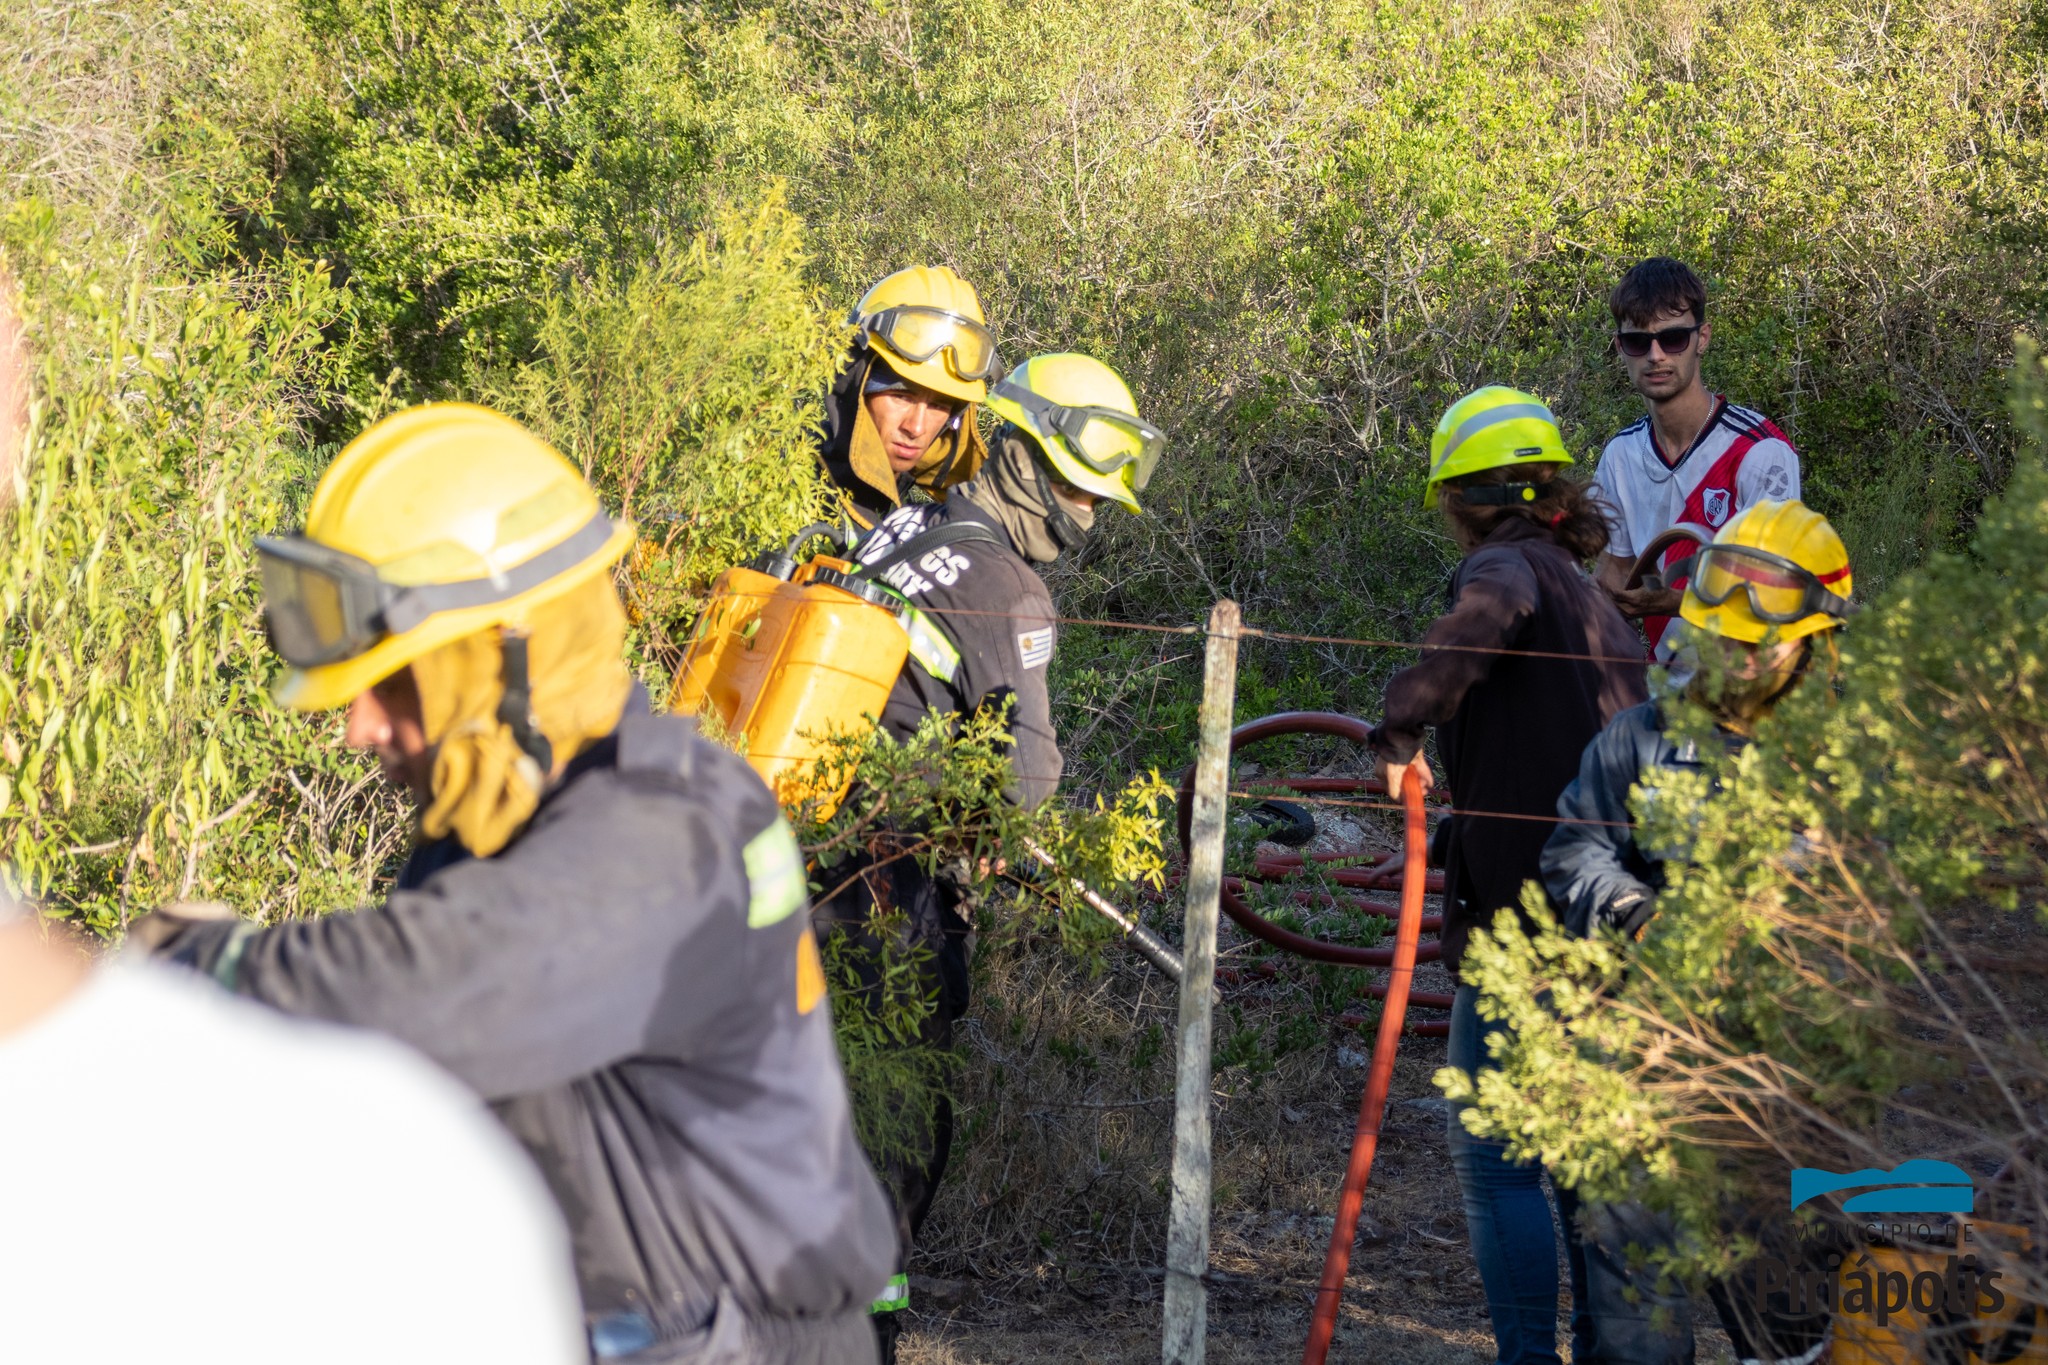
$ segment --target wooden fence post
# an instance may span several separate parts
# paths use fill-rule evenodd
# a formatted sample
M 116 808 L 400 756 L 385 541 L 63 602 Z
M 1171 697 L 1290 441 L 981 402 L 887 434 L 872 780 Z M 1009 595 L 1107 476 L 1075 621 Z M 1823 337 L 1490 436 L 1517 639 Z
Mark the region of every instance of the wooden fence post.
M 1241 615 L 1237 603 L 1226 599 L 1215 604 L 1209 619 L 1197 765 L 1192 801 L 1182 975 L 1180 986 L 1172 1188 L 1165 1271 L 1163 1359 L 1165 1365 L 1203 1365 L 1205 1357 L 1206 1299 L 1211 1203 L 1211 1017 L 1219 903 L 1225 846 L 1230 740 Z

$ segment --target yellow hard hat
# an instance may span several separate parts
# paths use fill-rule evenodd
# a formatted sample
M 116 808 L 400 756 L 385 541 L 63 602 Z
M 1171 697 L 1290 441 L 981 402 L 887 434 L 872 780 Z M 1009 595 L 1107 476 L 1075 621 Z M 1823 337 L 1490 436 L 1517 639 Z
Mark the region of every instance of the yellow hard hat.
M 1072 352 L 1035 356 L 1008 373 L 989 395 L 988 408 L 1032 436 L 1057 478 L 1074 487 L 1115 501 L 1135 513 L 1141 511 L 1137 496 L 1147 485 L 1165 444 L 1165 434 L 1138 416 L 1136 403 L 1122 377 L 1102 361 Z
M 1456 401 L 1441 416 L 1431 439 L 1431 464 L 1423 506 L 1432 508 L 1438 504 L 1439 486 L 1444 481 L 1500 467 L 1533 463 L 1573 464 L 1551 410 L 1539 397 L 1505 386 L 1485 386 Z
M 1849 612 L 1853 580 L 1846 546 L 1827 520 L 1800 501 L 1757 502 L 1734 517 L 1697 554 L 1679 613 L 1684 620 L 1710 633 L 1750 643 L 1793 640 L 1837 627 Z
M 314 493 L 303 533 L 257 541 L 272 646 L 291 664 L 274 692 L 280 705 L 307 711 L 343 706 L 377 683 L 450 641 L 496 626 L 520 624 L 526 612 L 605 572 L 631 545 L 633 527 L 605 516 L 592 489 L 572 464 L 520 424 L 489 409 L 458 402 L 413 407 L 377 422 L 351 442 L 325 471 Z
M 883 278 L 864 295 L 849 319 L 894 372 L 915 384 L 963 402 L 980 403 L 986 396 L 988 382 L 999 370 L 994 339 L 974 289 L 948 267 L 910 267 Z

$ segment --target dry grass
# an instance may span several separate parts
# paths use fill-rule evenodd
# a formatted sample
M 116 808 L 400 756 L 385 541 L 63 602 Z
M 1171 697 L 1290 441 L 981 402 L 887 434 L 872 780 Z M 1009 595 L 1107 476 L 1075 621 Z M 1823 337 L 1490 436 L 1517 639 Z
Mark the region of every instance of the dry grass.
M 1149 1362 L 1158 1359 L 1161 1276 L 1172 1124 L 1174 987 L 1136 958 L 1118 951 L 1094 972 L 1042 939 L 988 948 L 976 962 L 975 1004 L 963 1031 L 961 1138 L 913 1270 L 917 1328 L 905 1338 L 904 1365 L 991 1365 L 1027 1361 Z M 1219 1362 L 1273 1361 L 1300 1353 L 1363 1086 L 1371 1033 L 1339 1025 L 1328 982 L 1305 964 L 1283 959 L 1273 977 L 1228 986 L 1216 1026 L 1220 1052 L 1233 1034 L 1262 1040 L 1263 1056 L 1217 1068 L 1210 1358 Z M 1351 1271 L 1333 1361 L 1484 1365 L 1493 1345 L 1444 1136 L 1446 1109 L 1429 1078 L 1445 1061 L 1442 1039 L 1404 1038 Z M 1392 846 L 1392 826 L 1350 810 L 1345 840 L 1374 849 Z M 1220 961 L 1241 967 L 1255 959 L 1250 941 L 1225 921 Z M 1150 907 L 1155 926 L 1178 942 L 1179 918 L 1172 903 Z M 1432 963 L 1418 972 L 1418 991 L 1448 991 L 1448 978 Z M 1717 1360 L 1717 1341 L 1703 1331 L 1701 1360 Z M 1350 972 L 1341 978 L 1355 989 L 1379 973 Z M 1286 1030 L 1295 1030 L 1294 1049 L 1273 1055 Z

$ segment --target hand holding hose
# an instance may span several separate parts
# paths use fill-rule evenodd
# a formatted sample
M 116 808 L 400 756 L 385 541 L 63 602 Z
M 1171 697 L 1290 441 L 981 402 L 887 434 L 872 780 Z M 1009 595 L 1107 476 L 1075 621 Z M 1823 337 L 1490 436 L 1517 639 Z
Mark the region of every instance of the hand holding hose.
M 1412 771 L 1420 784 L 1420 793 L 1426 796 L 1434 787 L 1433 773 L 1422 753 L 1418 751 L 1412 759 L 1404 763 L 1388 762 L 1383 765 L 1382 774 L 1389 797 L 1397 801 L 1402 799 L 1406 775 Z

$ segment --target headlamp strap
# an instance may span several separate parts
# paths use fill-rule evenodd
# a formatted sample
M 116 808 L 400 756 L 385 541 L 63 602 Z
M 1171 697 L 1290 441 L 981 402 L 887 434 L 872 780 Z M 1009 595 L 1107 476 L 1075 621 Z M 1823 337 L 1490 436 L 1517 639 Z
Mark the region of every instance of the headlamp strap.
M 1459 488 L 1461 498 L 1469 505 L 1492 506 L 1526 505 L 1541 500 L 1552 490 L 1549 483 L 1522 482 L 1485 485 L 1470 485 Z
M 552 770 L 552 745 L 537 724 L 532 711 L 529 668 L 528 636 L 526 632 L 506 627 L 500 630 L 502 665 L 502 693 L 496 715 L 498 720 L 509 728 L 517 744 L 538 766 L 544 779 Z

